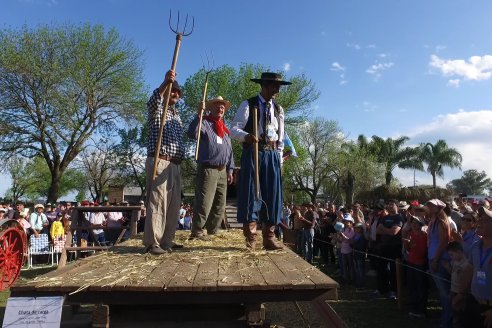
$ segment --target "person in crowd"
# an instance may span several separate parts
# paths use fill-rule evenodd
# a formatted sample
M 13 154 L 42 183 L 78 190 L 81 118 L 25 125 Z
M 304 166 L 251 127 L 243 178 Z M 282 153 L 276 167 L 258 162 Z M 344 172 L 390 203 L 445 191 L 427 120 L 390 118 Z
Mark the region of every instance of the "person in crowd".
M 3 219 L 7 218 L 7 212 L 8 210 L 6 208 L 0 207 L 0 220 Z
M 112 244 L 116 242 L 118 237 L 121 232 L 121 228 L 125 223 L 125 219 L 122 212 L 118 211 L 110 212 L 105 213 L 105 225 L 109 228 L 104 236 L 107 243 Z
M 334 247 L 331 240 L 331 235 L 336 233 L 335 228 L 334 230 L 334 225 L 336 221 L 336 213 L 334 217 L 330 213 L 331 210 L 329 209 L 325 211 L 324 216 L 320 218 L 321 236 L 321 256 L 325 264 L 331 263 L 335 264 L 336 260 L 334 251 Z
M 451 302 L 453 313 L 453 327 L 466 327 L 466 323 L 464 322 L 463 317 L 467 299 L 469 298 L 470 292 L 470 283 L 473 272 L 473 268 L 464 253 L 462 245 L 459 241 L 451 241 L 447 246 L 447 251 L 451 259 L 451 262 L 446 263 L 445 266 L 448 271 L 451 275 L 451 285 L 450 290 Z
M 471 293 L 473 297 L 466 304 L 464 316 L 463 318 L 468 327 L 481 327 L 492 328 L 492 285 L 491 281 L 492 277 L 492 211 L 483 207 L 478 208 L 479 218 L 477 225 L 477 234 L 481 236 L 481 240 L 473 244 L 470 257 L 471 263 L 473 267 L 471 282 Z
M 426 317 L 428 294 L 428 281 L 426 272 L 428 267 L 427 262 L 427 254 L 428 250 L 427 243 L 427 234 L 421 229 L 425 224 L 424 219 L 413 215 L 411 222 L 411 230 L 406 238 L 403 238 L 403 242 L 407 255 L 406 261 L 408 265 L 407 275 L 408 289 L 410 308 L 409 314 L 411 317 L 422 318 Z
M 15 211 L 13 219 L 17 220 L 22 227 L 28 238 L 29 240 L 29 238 L 32 234 L 37 238 L 39 237 L 39 233 L 34 229 L 33 228 L 30 223 L 26 216 L 25 212 L 19 212 Z
M 449 205 L 451 208 L 450 216 L 452 220 L 456 223 L 458 232 L 461 231 L 462 227 L 462 218 L 464 214 L 459 211 L 459 208 L 456 202 L 454 201 L 452 201 Z
M 23 213 L 26 218 L 30 217 L 29 216 L 29 209 L 25 207 L 25 203 L 22 201 L 18 201 L 16 204 L 16 211 L 19 213 Z
M 182 248 L 184 245 L 177 245 L 174 241 L 181 200 L 181 187 L 180 164 L 185 155 L 185 146 L 183 140 L 181 118 L 176 105 L 182 95 L 182 91 L 178 83 L 175 79 L 175 72 L 171 70 L 166 73 L 164 82 L 155 90 L 147 103 L 148 114 L 147 119 L 148 140 L 147 147 L 146 171 L 147 191 L 147 216 L 145 223 L 143 242 L 146 252 L 156 255 L 167 253 L 177 248 Z M 155 157 L 162 116 L 164 111 L 163 104 L 167 88 L 171 88 L 171 94 L 165 120 L 160 149 L 158 149 L 158 158 Z M 157 167 L 155 181 L 153 176 L 155 160 L 157 163 Z
M 462 229 L 459 237 L 457 240 L 461 241 L 464 252 L 466 257 L 470 257 L 471 248 L 474 243 L 480 240 L 480 238 L 476 232 L 476 227 L 478 219 L 478 215 L 474 212 L 469 212 L 465 213 L 464 212 L 461 222 Z
M 378 260 L 378 290 L 380 294 L 388 292 L 388 299 L 396 299 L 396 271 L 395 260 L 401 258 L 402 245 L 401 234 L 401 229 L 403 225 L 403 218 L 398 211 L 398 201 L 393 199 L 388 201 L 386 207 L 388 214 L 380 219 L 376 232 L 380 239 L 379 245 L 382 258 Z
M 56 221 L 57 217 L 57 215 L 52 206 L 51 203 L 47 203 L 45 206 L 45 210 L 44 212 L 51 226 L 52 223 Z
M 233 182 L 234 161 L 229 130 L 224 122 L 224 115 L 231 106 L 230 102 L 220 96 L 199 105 L 197 114 L 188 127 L 187 136 L 195 141 L 198 137 L 200 117 L 205 109 L 209 114 L 203 116 L 200 131 L 200 139 L 197 162 L 197 170 L 194 203 L 193 221 L 190 239 L 210 240 L 210 235 L 216 234 L 224 217 L 227 191 L 227 185 Z
M 274 232 L 282 216 L 282 207 L 283 201 L 281 171 L 281 157 L 284 146 L 284 111 L 274 100 L 280 89 L 280 85 L 288 85 L 292 82 L 283 81 L 279 73 L 264 72 L 259 79 L 250 80 L 261 85 L 261 91 L 258 95 L 242 102 L 239 106 L 232 123 L 231 136 L 244 144 L 241 159 L 241 167 L 237 194 L 238 204 L 238 222 L 242 223 L 247 246 L 253 248 L 256 243 L 256 236 L 257 222 L 263 223 L 263 246 L 268 250 L 283 249 L 282 245 L 277 242 Z M 261 201 L 257 199 L 255 187 L 255 170 L 253 161 L 254 143 L 258 143 L 259 189 Z M 258 136 L 254 136 L 253 125 L 253 111 L 257 111 L 258 127 Z
M 192 230 L 192 226 L 193 218 L 192 220 L 193 214 L 194 212 L 190 210 L 189 209 L 186 213 L 186 214 L 183 221 L 183 229 L 186 230 Z M 216 232 L 212 233 L 210 234 L 215 234 Z
M 300 210 L 298 209 L 294 209 L 291 220 L 293 223 L 293 230 L 295 231 L 296 235 L 296 246 L 297 254 L 303 256 L 304 256 L 303 247 L 304 244 L 303 239 L 303 217 Z
M 102 246 L 106 245 L 106 237 L 105 232 L 102 228 L 106 227 L 106 218 L 103 212 L 94 212 L 92 213 L 95 214 L 90 217 L 89 222 L 91 227 L 97 229 L 93 229 L 93 233 L 96 240 L 94 240 L 100 244 L 98 245 L 102 245 Z M 95 206 L 99 206 L 98 202 L 94 202 L 93 205 Z
M 365 237 L 365 228 L 364 223 L 360 222 L 354 225 L 354 234 L 351 241 L 351 244 L 353 251 L 355 278 L 355 283 L 356 291 L 360 290 L 365 288 L 365 280 L 366 274 L 365 267 L 367 247 L 367 241 Z
M 429 216 L 430 220 L 427 232 L 428 236 L 428 252 L 429 268 L 439 293 L 439 297 L 442 310 L 440 325 L 444 328 L 453 326 L 452 312 L 450 294 L 450 273 L 445 269 L 446 263 L 449 263 L 450 259 L 448 254 L 446 248 L 451 239 L 451 230 L 448 217 L 444 211 L 446 204 L 438 199 L 430 199 L 426 204 L 429 210 Z
M 342 231 L 340 232 L 338 237 L 341 244 L 340 253 L 341 251 L 342 257 L 343 269 L 341 273 L 344 281 L 348 283 L 354 282 L 355 273 L 354 268 L 354 262 L 353 251 L 351 243 L 355 233 L 353 228 L 354 220 L 350 213 L 343 213 L 343 221 L 344 227 Z
M 140 207 L 139 218 L 137 225 L 137 232 L 139 233 L 144 231 L 145 222 L 146 216 L 146 209 L 145 204 L 143 200 L 140 200 L 139 203 Z
M 313 259 L 313 245 L 314 231 L 314 227 L 316 223 L 315 210 L 315 205 L 308 203 L 302 205 L 308 209 L 303 216 L 301 216 L 299 220 L 302 222 L 303 230 L 303 252 L 305 260 L 309 263 L 312 263 Z
M 34 207 L 35 212 L 33 212 L 30 216 L 30 221 L 29 219 L 30 224 L 34 230 L 35 230 L 40 234 L 44 233 L 47 234 L 49 233 L 49 222 L 45 214 L 43 213 L 44 209 L 44 205 L 42 204 L 36 204 Z
M 65 235 L 65 233 L 62 222 L 61 222 L 63 215 L 60 213 L 58 213 L 54 222 L 53 221 L 50 228 L 50 232 L 51 240 L 54 241 L 62 239 Z

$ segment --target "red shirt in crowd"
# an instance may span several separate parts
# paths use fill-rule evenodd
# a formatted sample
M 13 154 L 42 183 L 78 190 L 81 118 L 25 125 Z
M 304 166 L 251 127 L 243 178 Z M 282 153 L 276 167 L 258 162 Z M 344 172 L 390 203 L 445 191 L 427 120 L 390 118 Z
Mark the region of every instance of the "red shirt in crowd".
M 409 254 L 408 252 L 407 262 L 414 265 L 424 266 L 427 262 L 427 235 L 424 231 L 419 232 L 411 231 L 409 235 L 410 243 Z

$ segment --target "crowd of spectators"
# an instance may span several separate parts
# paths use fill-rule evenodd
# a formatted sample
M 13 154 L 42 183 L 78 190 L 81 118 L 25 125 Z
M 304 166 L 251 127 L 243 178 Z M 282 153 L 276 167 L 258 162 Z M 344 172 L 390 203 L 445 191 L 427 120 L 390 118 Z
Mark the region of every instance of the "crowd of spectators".
M 298 206 L 285 204 L 282 222 L 278 234 L 292 229 L 296 237 L 295 249 L 305 260 L 311 263 L 316 255 L 327 265 L 336 265 L 338 269 L 335 278 L 341 283 L 354 285 L 357 292 L 366 288 L 366 276 L 376 276 L 377 287 L 371 297 L 384 297 L 397 300 L 396 264 L 399 260 L 404 271 L 410 317 L 424 319 L 427 315 L 427 301 L 430 281 L 434 281 L 442 309 L 439 327 L 473 327 L 469 324 L 475 321 L 477 327 L 492 327 L 492 211 L 488 198 L 467 202 L 459 197 L 447 203 L 437 199 L 431 199 L 422 204 L 417 201 L 380 200 L 371 208 L 359 203 L 344 207 L 333 204 L 317 204 L 305 203 Z

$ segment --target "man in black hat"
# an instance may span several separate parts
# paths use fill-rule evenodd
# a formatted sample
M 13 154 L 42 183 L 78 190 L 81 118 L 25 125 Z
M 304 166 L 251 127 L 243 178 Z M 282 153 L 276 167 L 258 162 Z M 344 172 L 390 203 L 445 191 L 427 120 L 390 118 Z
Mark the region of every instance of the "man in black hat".
M 166 73 L 165 78 L 161 85 L 154 91 L 147 104 L 148 114 L 147 120 L 148 136 L 147 149 L 146 172 L 147 185 L 146 186 L 148 203 L 145 223 L 143 243 L 146 247 L 146 252 L 157 255 L 169 252 L 173 249 L 183 247 L 173 243 L 181 201 L 181 189 L 180 164 L 185 154 L 185 149 L 182 137 L 183 128 L 179 113 L 175 105 L 182 95 L 182 91 L 175 79 L 175 72 L 171 70 Z M 164 109 L 165 96 L 167 87 L 172 87 L 158 158 L 155 156 L 161 121 Z M 157 161 L 156 177 L 153 182 L 153 171 L 154 161 Z
M 261 85 L 260 94 L 242 102 L 237 111 L 231 127 L 231 136 L 243 143 L 243 148 L 237 193 L 238 203 L 238 209 L 237 216 L 238 222 L 243 223 L 243 230 L 247 246 L 254 249 L 257 235 L 257 222 L 262 223 L 263 233 L 263 245 L 268 251 L 283 248 L 276 240 L 274 232 L 276 225 L 281 221 L 283 200 L 282 193 L 281 168 L 282 152 L 284 145 L 284 112 L 281 106 L 274 102 L 275 95 L 279 92 L 281 85 L 288 85 L 292 83 L 282 80 L 280 74 L 264 72 L 259 79 L 250 80 Z M 258 155 L 260 200 L 255 198 L 255 176 L 253 158 L 254 142 L 258 142 L 259 153 Z M 253 133 L 253 110 L 257 112 L 258 138 Z

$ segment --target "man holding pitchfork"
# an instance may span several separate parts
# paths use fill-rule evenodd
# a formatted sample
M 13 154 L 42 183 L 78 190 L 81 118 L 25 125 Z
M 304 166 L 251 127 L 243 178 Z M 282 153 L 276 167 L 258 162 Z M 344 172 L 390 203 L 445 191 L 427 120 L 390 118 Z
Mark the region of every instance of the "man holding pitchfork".
M 198 114 L 190 124 L 187 133 L 190 138 L 195 139 L 200 138 L 199 148 L 197 154 L 197 177 L 194 202 L 194 212 L 190 239 L 197 239 L 205 241 L 210 240 L 210 236 L 216 233 L 225 214 L 225 207 L 228 184 L 232 183 L 232 174 L 234 167 L 234 162 L 229 129 L 226 126 L 223 119 L 225 113 L 231 106 L 230 102 L 219 96 L 205 103 L 201 102 L 198 110 Z M 205 108 L 210 114 L 203 116 L 203 120 L 199 120 Z M 197 128 L 201 121 L 201 129 Z
M 179 113 L 175 106 L 182 95 L 182 91 L 178 83 L 175 79 L 175 73 L 172 69 L 166 73 L 163 83 L 154 91 L 147 104 L 148 114 L 147 121 L 148 135 L 146 169 L 147 211 L 145 223 L 143 242 L 147 252 L 157 255 L 169 252 L 176 248 L 182 248 L 182 245 L 173 243 L 181 201 L 181 187 L 180 164 L 185 155 L 185 147 L 182 139 L 183 133 L 183 128 Z M 160 141 L 158 143 L 161 122 L 165 104 L 164 98 L 167 88 L 171 88 L 168 107 L 164 124 L 164 132 Z M 154 161 L 156 161 L 155 180 L 154 177 Z M 156 148 L 160 148 L 157 156 Z

